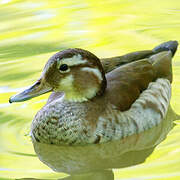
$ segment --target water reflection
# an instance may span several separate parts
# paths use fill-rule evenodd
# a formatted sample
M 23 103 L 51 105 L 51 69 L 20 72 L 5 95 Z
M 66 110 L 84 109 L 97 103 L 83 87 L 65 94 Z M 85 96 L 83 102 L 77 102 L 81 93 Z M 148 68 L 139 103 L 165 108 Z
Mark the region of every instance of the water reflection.
M 155 147 L 165 139 L 169 131 L 174 127 L 173 120 L 176 120 L 178 118 L 170 107 L 166 118 L 157 126 L 143 133 L 136 135 L 131 136 L 119 141 L 109 142 L 109 143 L 93 145 L 83 146 L 58 146 L 45 144 L 34 142 L 33 143 L 35 151 L 40 160 L 54 171 L 59 172 L 63 172 L 71 175 L 63 180 L 71 180 L 69 179 L 78 180 L 84 179 L 89 180 L 114 180 L 114 175 L 111 169 L 118 168 L 122 168 L 138 164 L 143 163 L 149 155 L 153 152 Z

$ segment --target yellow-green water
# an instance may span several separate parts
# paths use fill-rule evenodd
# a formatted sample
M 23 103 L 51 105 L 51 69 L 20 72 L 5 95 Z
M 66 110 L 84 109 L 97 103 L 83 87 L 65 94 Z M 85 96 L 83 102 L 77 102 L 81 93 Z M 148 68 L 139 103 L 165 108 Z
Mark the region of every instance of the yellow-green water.
M 20 0 L 0 0 L 0 179 L 30 178 L 49 179 L 58 179 L 65 178 L 70 171 L 63 171 L 65 165 L 71 169 L 75 168 L 80 173 L 66 178 L 69 179 L 104 179 L 103 177 L 116 180 L 121 179 L 126 180 L 133 179 L 170 179 L 168 180 L 180 179 L 180 118 L 174 118 L 175 116 L 170 113 L 169 120 L 166 126 L 162 125 L 151 131 L 141 135 L 144 139 L 136 140 L 136 138 L 125 142 L 119 141 L 119 147 L 110 143 L 109 146 L 113 153 L 106 152 L 107 146 L 93 148 L 95 149 L 62 149 L 50 149 L 52 154 L 58 152 L 65 159 L 53 159 L 54 157 L 45 157 L 42 150 L 40 154 L 38 149 L 47 149 L 48 153 L 48 147 L 38 147 L 35 145 L 37 154 L 47 163 L 48 158 L 55 163 L 60 172 L 55 172 L 39 160 L 35 152 L 31 141 L 28 135 L 31 122 L 35 114 L 43 105 L 49 95 L 44 95 L 26 102 L 14 104 L 8 104 L 8 98 L 25 87 L 32 84 L 39 76 L 44 65 L 48 58 L 57 51 L 71 47 L 78 47 L 89 50 L 99 57 L 107 57 L 119 55 L 133 51 L 153 48 L 155 46 L 167 40 L 180 40 L 180 0 L 174 0 L 100 0 L 37 0 L 26 1 Z M 173 61 L 173 66 L 174 80 L 172 86 L 172 92 L 171 107 L 176 114 L 180 114 L 180 51 L 178 51 Z M 171 129 L 172 120 L 177 120 L 173 122 L 177 125 Z M 91 150 L 96 153 L 85 156 Z M 103 170 L 103 167 L 111 169 L 109 171 Z M 129 150 L 136 153 L 125 153 Z M 100 170 L 96 172 L 90 171 L 95 169 Z M 79 167 L 77 156 L 81 163 Z M 120 148 L 119 152 L 113 150 Z M 81 151 L 83 156 L 78 156 Z M 131 143 L 136 145 L 131 147 Z M 123 156 L 118 157 L 118 153 Z M 102 165 L 107 163 L 107 167 Z M 72 154 L 76 157 L 74 160 Z M 141 160 L 137 159 L 142 156 Z M 50 166 L 54 168 L 54 164 Z

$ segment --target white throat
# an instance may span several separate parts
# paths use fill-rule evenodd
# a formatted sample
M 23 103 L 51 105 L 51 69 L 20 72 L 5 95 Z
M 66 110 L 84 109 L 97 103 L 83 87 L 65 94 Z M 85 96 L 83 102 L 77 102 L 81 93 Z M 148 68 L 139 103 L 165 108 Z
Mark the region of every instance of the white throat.
M 91 99 L 96 96 L 96 95 L 98 91 L 97 89 L 93 88 L 91 89 L 85 90 L 85 91 L 81 93 L 76 91 L 69 92 L 65 92 L 65 96 L 64 99 L 71 102 L 84 102 L 89 100 L 90 99 Z

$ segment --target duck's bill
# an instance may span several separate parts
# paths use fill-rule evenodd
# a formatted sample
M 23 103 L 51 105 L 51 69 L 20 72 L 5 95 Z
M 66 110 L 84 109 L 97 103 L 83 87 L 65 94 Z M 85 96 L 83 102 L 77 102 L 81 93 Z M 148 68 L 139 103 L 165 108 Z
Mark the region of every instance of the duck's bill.
M 46 86 L 41 84 L 38 80 L 37 82 L 30 87 L 25 90 L 24 91 L 17 94 L 11 97 L 10 96 L 9 102 L 11 103 L 16 102 L 20 102 L 28 100 L 34 97 L 36 97 L 46 93 L 52 91 L 52 88 Z

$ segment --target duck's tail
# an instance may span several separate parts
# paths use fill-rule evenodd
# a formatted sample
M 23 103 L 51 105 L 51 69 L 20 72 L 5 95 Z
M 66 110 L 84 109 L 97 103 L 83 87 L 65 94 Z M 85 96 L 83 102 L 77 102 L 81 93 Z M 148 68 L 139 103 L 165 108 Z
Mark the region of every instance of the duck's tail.
M 155 47 L 153 50 L 154 53 L 158 53 L 164 51 L 171 51 L 172 55 L 172 58 L 176 52 L 178 46 L 178 42 L 176 41 L 168 41 L 166 42 L 165 42 Z

